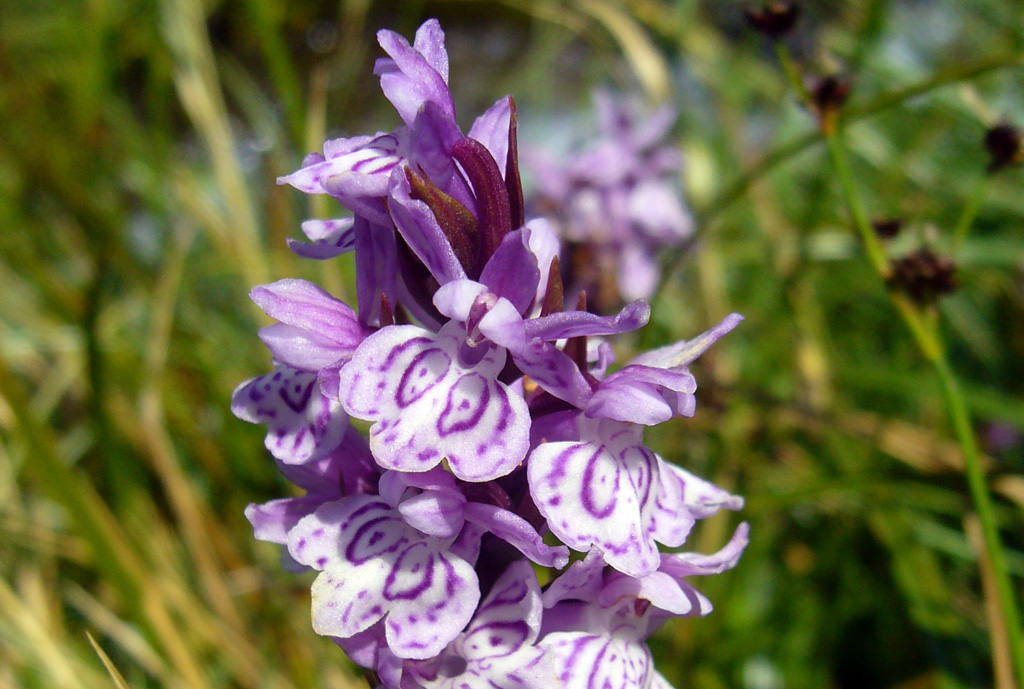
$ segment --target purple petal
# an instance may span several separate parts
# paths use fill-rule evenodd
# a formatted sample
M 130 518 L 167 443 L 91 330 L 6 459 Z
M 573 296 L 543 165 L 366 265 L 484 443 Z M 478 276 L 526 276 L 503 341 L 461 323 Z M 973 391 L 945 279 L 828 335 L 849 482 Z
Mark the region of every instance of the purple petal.
M 444 284 L 434 293 L 433 302 L 439 312 L 451 319 L 463 323 L 468 322 L 472 306 L 478 297 L 486 292 L 486 287 L 481 283 L 468 279 L 459 279 Z
M 681 341 L 642 354 L 634 358 L 630 363 L 658 368 L 680 368 L 693 362 L 722 337 L 736 327 L 744 319 L 741 315 L 733 313 L 728 316 L 716 326 L 695 338 L 688 341 Z
M 278 178 L 278 183 L 290 185 L 306 193 L 328 193 L 339 196 L 337 189 L 332 186 L 335 179 L 344 176 L 362 177 L 379 186 L 382 178 L 385 183 L 391 170 L 403 160 L 398 153 L 399 144 L 397 134 L 379 134 L 374 137 L 361 137 L 335 140 L 325 143 L 325 155 L 307 159 L 309 163 L 290 175 Z M 382 192 L 372 195 L 382 196 Z
M 676 615 L 688 615 L 701 606 L 693 599 L 689 586 L 683 586 L 670 576 L 659 571 L 639 578 L 629 577 L 620 573 L 613 573 L 595 600 L 604 608 L 613 608 L 623 600 L 634 599 L 642 599 L 648 601 L 660 610 Z
M 535 446 L 545 442 L 574 441 L 579 440 L 578 422 L 580 413 L 576 410 L 567 410 L 543 415 L 533 419 L 531 430 L 531 446 Z
M 749 541 L 749 524 L 744 522 L 737 528 L 728 544 L 716 553 L 709 555 L 703 555 L 696 553 L 681 553 L 664 555 L 659 570 L 673 577 L 700 576 L 716 574 L 732 569 L 737 563 Z
M 602 383 L 594 393 L 584 409 L 586 415 L 590 418 L 605 418 L 651 426 L 659 424 L 672 418 L 673 410 L 656 388 L 646 385 L 638 385 L 619 379 L 614 379 Z
M 592 392 L 592 388 L 571 358 L 549 342 L 534 341 L 529 343 L 518 352 L 513 353 L 514 361 L 521 371 L 549 393 L 579 408 L 584 407 Z
M 457 493 L 429 490 L 402 501 L 397 508 L 407 524 L 428 535 L 443 539 L 454 539 L 460 532 L 464 523 L 463 511 L 466 504 L 465 499 L 461 494 Z
M 396 277 L 398 270 L 397 245 L 392 227 L 375 224 L 357 215 L 354 226 L 355 239 L 356 281 L 357 298 L 359 309 L 359 321 L 366 325 L 379 325 L 381 313 L 381 298 L 384 294 L 392 305 L 396 303 Z
M 386 206 L 386 199 L 390 176 L 395 166 L 379 174 L 371 176 L 353 172 L 341 173 L 324 180 L 323 184 L 325 191 L 337 199 L 357 216 L 361 216 L 377 224 L 388 226 L 391 222 Z
M 641 235 L 661 246 L 672 246 L 693 233 L 693 221 L 688 212 L 683 208 L 676 185 L 665 179 L 644 180 L 633 188 L 629 196 L 627 213 L 634 226 Z M 658 272 L 656 262 L 650 257 L 654 270 L 656 277 Z
M 348 658 L 358 665 L 368 669 L 376 670 L 381 662 L 381 651 L 387 652 L 384 624 L 378 623 L 366 630 L 353 635 L 347 638 L 332 638 L 334 642 L 343 649 Z
M 448 118 L 455 120 L 455 111 L 451 93 L 446 82 L 446 77 L 434 65 L 444 68 L 438 56 L 443 50 L 443 32 L 437 27 L 427 29 L 423 35 L 422 45 L 426 48 L 426 54 L 413 47 L 399 34 L 386 30 L 379 31 L 377 35 L 379 44 L 391 58 L 378 59 L 373 72 L 380 76 L 381 88 L 408 126 L 413 123 L 417 114 L 426 102 L 432 102 L 439 106 Z
M 524 228 L 528 234 L 528 241 L 530 250 L 536 258 L 539 271 L 537 294 L 534 299 L 535 306 L 531 315 L 539 316 L 547 288 L 552 260 L 560 254 L 560 242 L 552 224 L 548 219 L 539 218 L 528 221 Z
M 453 555 L 458 557 L 475 566 L 479 557 L 481 545 L 481 539 L 486 531 L 480 526 L 466 521 L 462 531 L 451 545 L 449 552 Z
M 660 277 L 660 266 L 656 257 L 652 251 L 636 242 L 629 242 L 618 250 L 617 283 L 622 299 L 628 301 L 651 298 L 656 290 Z
M 722 509 L 737 510 L 742 509 L 745 500 L 741 497 L 733 495 L 709 482 L 671 463 L 661 461 L 659 467 L 664 474 L 661 479 L 662 483 L 661 493 L 665 495 L 678 494 L 673 500 L 682 505 L 697 519 L 707 518 Z
M 645 326 L 650 317 L 650 307 L 645 301 L 636 301 L 624 307 L 615 317 L 603 317 L 583 311 L 560 312 L 543 317 L 526 321 L 526 333 L 528 338 L 549 341 L 580 336 L 603 336 L 633 331 Z
M 561 569 L 568 563 L 569 555 L 568 549 L 563 546 L 554 547 L 544 544 L 543 539 L 527 521 L 515 514 L 496 506 L 471 502 L 466 505 L 464 518 L 483 527 L 488 531 L 514 546 L 531 560 L 542 566 Z
M 279 323 L 259 329 L 258 335 L 278 362 L 296 369 L 311 372 L 316 372 L 340 361 L 345 362 L 355 348 L 340 345 L 328 337 L 293 326 Z
M 595 600 L 603 585 L 603 571 L 606 563 L 598 550 L 590 550 L 584 560 L 574 562 L 570 567 L 549 585 L 543 594 L 544 607 L 550 608 L 563 601 L 570 600 L 590 601 Z
M 312 494 L 328 495 L 332 500 L 342 494 L 349 495 L 376 492 L 378 480 L 381 472 L 374 461 L 366 443 L 359 431 L 350 425 L 347 429 L 339 445 L 324 457 L 302 464 L 287 464 L 277 461 L 278 468 L 290 482 Z
M 659 456 L 657 460 L 657 486 L 644 506 L 647 532 L 659 542 L 669 547 L 678 547 L 684 543 L 697 519 L 690 507 L 684 485 L 674 470 L 674 466 L 666 462 Z
M 302 223 L 302 230 L 313 243 L 301 243 L 288 237 L 287 242 L 292 251 L 301 257 L 316 260 L 324 260 L 336 257 L 354 249 L 355 236 L 353 228 L 353 218 L 327 220 L 307 220 Z
M 253 423 L 266 424 L 268 428 L 265 445 L 274 457 L 288 464 L 298 464 L 312 461 L 328 454 L 339 445 L 348 427 L 348 420 L 338 401 L 324 397 L 317 384 L 316 374 L 298 371 L 287 367 L 281 367 L 271 373 L 244 382 L 233 392 L 231 410 L 238 418 Z
M 338 342 L 354 348 L 368 333 L 359 323 L 352 309 L 313 283 L 298 279 L 283 279 L 271 284 L 255 287 L 250 293 L 250 298 L 269 316 L 287 324 L 322 334 Z
M 446 457 L 453 473 L 465 481 L 486 481 L 507 474 L 521 462 L 527 452 L 529 439 L 529 414 L 524 400 L 496 380 L 505 363 L 504 351 L 492 346 L 472 367 L 461 363 L 458 351 L 465 341 L 457 323 L 448 323 L 437 335 L 414 326 L 393 326 L 384 328 L 365 340 L 341 373 L 342 402 L 353 416 L 375 422 L 370 430 L 370 444 L 380 466 L 400 471 L 421 472 L 432 468 Z
M 517 230 L 506 235 L 483 269 L 478 281 L 488 287 L 491 292 L 510 301 L 515 307 L 518 313 L 523 314 L 536 297 L 541 273 L 538 262 L 529 245 L 529 235 L 521 230 Z
M 322 571 L 313 585 L 313 627 L 318 634 L 347 638 L 366 630 L 383 617 L 388 648 L 400 658 L 430 658 L 442 651 L 466 626 L 479 600 L 479 583 L 471 565 L 447 552 L 448 541 L 425 536 L 409 526 L 379 497 L 355 496 L 325 504 L 291 530 L 288 541 L 290 555 L 297 561 Z
M 441 285 L 450 281 L 465 278 L 465 273 L 452 247 L 430 208 L 426 203 L 412 198 L 409 182 L 403 170 L 399 169 L 394 172 L 391 179 L 391 194 L 388 201 L 388 208 L 397 228 L 411 249 Z
M 677 117 L 677 112 L 670 106 L 666 105 L 658 109 L 642 122 L 634 127 L 632 133 L 633 144 L 638 148 L 643 149 L 649 148 L 660 144 L 668 134 Z
M 511 112 L 509 97 L 505 96 L 501 98 L 475 120 L 467 136 L 483 144 L 491 153 L 494 160 L 498 162 L 504 176 L 506 172 L 503 167 L 508 155 L 509 131 Z
M 449 61 L 445 46 L 445 36 L 439 21 L 435 19 L 428 19 L 418 28 L 414 38 L 413 48 L 421 54 L 427 62 L 441 77 L 447 83 L 449 75 Z
M 306 496 L 280 499 L 261 504 L 251 503 L 245 510 L 245 516 L 254 529 L 254 537 L 259 540 L 283 545 L 287 543 L 287 536 L 290 530 L 304 517 L 313 513 L 319 507 L 330 499 L 336 499 L 338 495 L 331 497 L 320 495 L 308 495 Z
M 456 166 L 452 154 L 454 144 L 463 137 L 457 123 L 449 117 L 434 103 L 428 102 L 419 113 L 411 129 L 410 140 L 409 165 L 415 171 L 424 175 L 443 192 L 455 199 L 472 212 L 476 211 L 476 200 L 468 183 Z
M 354 312 L 346 305 L 315 285 L 304 280 L 286 279 L 267 285 L 255 287 L 249 297 L 269 315 L 283 322 L 260 330 L 260 336 L 277 359 L 291 367 L 308 371 L 317 371 L 333 363 L 346 359 L 369 332 L 358 321 Z
M 586 415 L 591 418 L 606 418 L 652 426 L 668 420 L 677 414 L 692 413 L 693 404 L 689 403 L 696 388 L 695 380 L 688 372 L 668 370 L 630 364 L 602 380 L 585 408 Z

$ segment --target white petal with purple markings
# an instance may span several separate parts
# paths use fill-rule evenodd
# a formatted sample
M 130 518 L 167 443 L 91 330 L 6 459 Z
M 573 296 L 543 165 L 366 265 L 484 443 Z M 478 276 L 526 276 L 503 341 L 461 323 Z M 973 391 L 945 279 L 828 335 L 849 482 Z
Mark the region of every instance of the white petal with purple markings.
M 410 679 L 415 678 L 417 685 L 430 689 L 549 689 L 558 685 L 552 658 L 534 645 L 540 629 L 542 611 L 539 587 L 536 576 L 527 562 L 518 560 L 510 566 L 495 583 L 487 597 L 480 606 L 469 626 L 439 658 L 426 662 L 406 662 L 406 671 Z
M 550 634 L 541 641 L 540 646 L 553 655 L 561 684 L 559 689 L 651 689 L 655 673 L 651 654 L 645 643 L 626 636 L 615 635 L 615 630 L 609 629 L 607 635 L 597 635 L 578 632 L 561 632 Z
M 479 583 L 473 567 L 447 550 L 451 541 L 429 537 L 407 525 L 391 506 L 375 496 L 352 496 L 324 505 L 302 520 L 288 534 L 289 553 L 296 561 L 322 571 L 312 586 L 314 630 L 320 634 L 345 638 L 364 631 L 383 617 L 388 648 L 398 657 L 421 659 L 435 657 L 464 629 L 479 602 Z
M 586 430 L 597 424 L 585 420 L 581 425 L 581 442 L 542 443 L 530 456 L 528 466 L 531 491 L 538 508 L 547 520 L 549 528 L 569 547 L 587 553 L 593 546 L 601 550 L 607 563 L 632 576 L 642 576 L 656 570 L 660 557 L 653 536 L 647 532 L 644 514 L 645 504 L 650 500 L 657 469 L 657 456 L 640 444 L 637 431 L 628 425 L 601 421 L 602 428 L 594 434 Z
M 232 396 L 231 411 L 240 419 L 254 423 L 267 425 L 266 448 L 280 461 L 290 464 L 305 463 L 324 457 L 339 445 L 348 427 L 348 419 L 339 402 L 325 397 L 318 386 L 316 374 L 279 366 L 274 372 L 247 381 L 238 386 Z
M 466 481 L 487 481 L 510 473 L 524 458 L 528 449 L 530 418 L 524 399 L 496 380 L 505 363 L 505 351 L 491 346 L 474 365 L 463 364 L 459 349 L 465 345 L 465 332 L 458 323 L 449 323 L 436 334 L 414 326 L 390 326 L 365 339 L 341 373 L 341 402 L 352 416 L 375 422 L 370 430 L 370 446 L 381 467 L 408 472 L 428 471 L 446 457 L 453 474 Z

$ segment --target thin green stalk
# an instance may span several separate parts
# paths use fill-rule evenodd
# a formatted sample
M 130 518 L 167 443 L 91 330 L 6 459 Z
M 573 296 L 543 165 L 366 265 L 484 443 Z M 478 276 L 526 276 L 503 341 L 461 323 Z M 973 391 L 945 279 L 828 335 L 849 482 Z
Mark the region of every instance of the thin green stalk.
M 859 234 L 869 260 L 876 271 L 883 279 L 887 279 L 890 271 L 889 264 L 885 251 L 871 223 L 856 191 L 840 137 L 839 129 L 826 133 L 826 141 L 834 168 L 845 199 L 854 220 L 854 225 Z
M 660 282 L 651 301 L 657 302 L 667 284 L 690 249 L 724 212 L 745 196 L 752 185 L 792 159 L 824 140 L 821 130 L 814 130 L 781 146 L 767 154 L 729 185 L 698 214 L 695 230 L 691 238 L 671 252 L 666 258 Z M 843 111 L 837 123 L 839 127 L 859 121 L 946 86 L 970 80 L 999 69 L 1020 68 L 1024 63 L 1021 54 L 1016 52 L 986 58 L 945 69 L 922 81 L 880 96 L 865 104 L 851 107 Z
M 986 484 L 979 452 L 964 398 L 954 374 L 947 361 L 935 321 L 903 295 L 893 292 L 891 298 L 925 358 L 933 367 L 940 381 L 944 400 L 958 443 L 962 450 L 970 493 L 982 527 L 985 546 L 996 584 L 997 594 L 1006 624 L 1009 644 L 1018 686 L 1024 688 L 1024 635 L 1000 537 L 992 499 Z M 869 260 L 879 277 L 887 281 L 889 274 L 889 263 L 882 245 L 871 225 L 853 181 L 842 140 L 842 124 L 837 120 L 825 116 L 821 127 L 843 195 L 851 212 L 855 228 L 862 240 Z M 780 55 L 790 80 L 803 96 L 808 107 L 813 108 L 814 104 L 785 49 L 781 46 Z M 971 210 L 971 206 L 979 203 L 983 192 L 976 191 L 960 221 L 968 227 L 976 209 Z
M 983 175 L 976 183 L 971 195 L 968 200 L 954 229 L 950 251 L 951 256 L 956 256 L 970 231 L 987 191 L 989 175 Z
M 997 593 L 1001 613 L 1005 622 L 1007 639 L 1018 687 L 1024 687 L 1024 634 L 1004 551 L 1000 539 L 998 525 L 991 497 L 987 487 L 976 440 L 967 408 L 957 380 L 944 355 L 931 361 L 940 380 L 943 397 L 952 422 L 955 434 L 964 454 L 965 467 L 969 488 L 980 523 Z

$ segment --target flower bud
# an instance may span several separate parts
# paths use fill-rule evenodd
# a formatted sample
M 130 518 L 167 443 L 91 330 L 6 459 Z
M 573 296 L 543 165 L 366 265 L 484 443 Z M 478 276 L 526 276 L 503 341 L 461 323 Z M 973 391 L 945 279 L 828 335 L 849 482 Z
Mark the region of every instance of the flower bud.
M 898 217 L 891 217 L 887 218 L 879 218 L 872 221 L 872 226 L 877 236 L 882 239 L 891 239 L 897 236 L 902 228 L 904 222 L 902 218 Z
M 989 171 L 993 173 L 1008 167 L 1024 164 L 1024 137 L 1020 129 L 1008 123 L 1003 122 L 987 130 L 984 140 L 984 144 L 990 156 Z
M 749 9 L 745 10 L 747 21 L 756 30 L 776 40 L 791 31 L 799 17 L 799 6 L 794 2 L 779 0 L 768 2 L 759 9 Z

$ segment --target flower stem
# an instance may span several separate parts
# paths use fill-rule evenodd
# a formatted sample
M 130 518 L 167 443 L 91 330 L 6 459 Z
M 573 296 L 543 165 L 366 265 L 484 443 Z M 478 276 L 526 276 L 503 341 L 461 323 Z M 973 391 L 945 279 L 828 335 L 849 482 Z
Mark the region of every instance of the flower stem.
M 988 175 L 984 175 L 977 181 L 973 190 L 954 229 L 950 251 L 951 256 L 956 256 L 971 229 L 988 187 Z
M 944 400 L 952 421 L 955 434 L 964 454 L 965 467 L 969 488 L 978 516 L 992 572 L 1000 609 L 1005 621 L 1007 639 L 1018 687 L 1024 687 L 1024 640 L 1019 613 L 999 534 L 998 525 L 992 501 L 986 483 L 979 453 L 969 414 L 957 380 L 944 354 L 931 362 L 940 380 Z
M 980 523 L 988 556 L 992 567 L 999 603 L 1005 618 L 1011 655 L 1018 686 L 1024 688 L 1024 635 L 1000 537 L 992 499 L 987 487 L 976 440 L 964 398 L 956 378 L 948 363 L 936 323 L 924 310 L 902 294 L 891 292 L 890 297 L 926 360 L 933 366 L 940 383 L 944 402 L 957 440 L 963 453 L 968 486 Z M 870 263 L 881 279 L 887 280 L 890 270 L 885 252 L 871 225 L 853 181 L 842 139 L 842 121 L 824 121 L 822 130 L 841 189 L 851 213 L 854 226 L 861 238 Z M 969 200 L 955 234 L 956 243 L 966 234 L 983 196 L 985 186 L 982 182 Z M 788 77 L 811 109 L 814 105 L 785 47 L 780 45 L 779 54 Z
M 783 145 L 767 154 L 720 192 L 698 215 L 694 234 L 665 257 L 660 281 L 651 301 L 656 302 L 662 298 L 665 288 L 696 241 L 711 228 L 723 213 L 745 196 L 752 185 L 797 156 L 822 141 L 824 137 L 820 130 L 814 130 Z M 993 71 L 1024 66 L 1024 60 L 1018 52 L 985 57 L 977 61 L 958 64 L 938 72 L 928 79 L 882 95 L 865 104 L 845 109 L 840 115 L 837 125 L 851 124 L 902 104 L 909 100 L 947 86 L 973 79 Z

